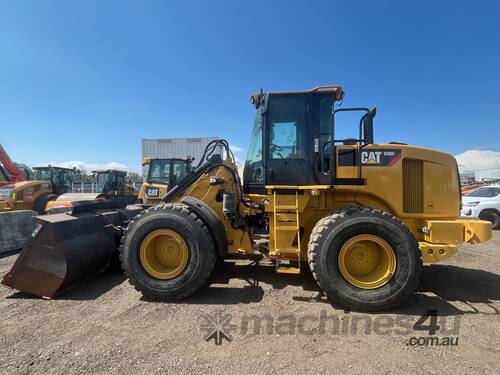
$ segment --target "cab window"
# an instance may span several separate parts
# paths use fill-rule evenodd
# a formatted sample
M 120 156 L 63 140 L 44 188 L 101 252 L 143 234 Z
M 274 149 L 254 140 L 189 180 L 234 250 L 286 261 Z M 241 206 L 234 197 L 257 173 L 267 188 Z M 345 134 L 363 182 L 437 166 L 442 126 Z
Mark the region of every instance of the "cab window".
M 35 169 L 34 175 L 34 179 L 37 180 L 46 180 L 51 181 L 51 172 L 47 169 Z
M 72 188 L 72 181 L 73 173 L 69 171 L 66 171 L 63 176 L 64 180 L 64 186 L 67 191 L 70 191 Z
M 188 165 L 186 161 L 180 160 L 175 160 L 177 161 L 173 161 L 172 170 L 173 168 L 172 182 L 170 183 L 175 184 L 176 184 L 181 180 L 188 175 Z
M 110 183 L 110 174 L 106 173 L 98 172 L 96 175 L 96 192 L 101 193 L 105 192 L 109 189 L 108 187 Z
M 148 176 L 148 182 L 152 183 L 156 182 L 165 184 L 169 183 L 170 173 L 170 158 L 165 160 L 153 160 L 150 166 Z
M 244 188 L 247 189 L 249 184 L 260 184 L 264 182 L 263 155 L 262 151 L 263 139 L 263 117 L 261 109 L 260 107 L 256 113 L 246 161 L 244 167 L 243 176 L 244 174 Z
M 269 151 L 269 159 L 303 159 L 305 156 L 305 121 L 306 123 L 305 99 L 305 95 L 285 95 L 273 97 L 270 101 Z
M 247 162 L 251 163 L 263 160 L 262 159 L 262 114 L 258 111 L 255 119 L 251 137 L 250 141 L 249 150 L 247 156 Z

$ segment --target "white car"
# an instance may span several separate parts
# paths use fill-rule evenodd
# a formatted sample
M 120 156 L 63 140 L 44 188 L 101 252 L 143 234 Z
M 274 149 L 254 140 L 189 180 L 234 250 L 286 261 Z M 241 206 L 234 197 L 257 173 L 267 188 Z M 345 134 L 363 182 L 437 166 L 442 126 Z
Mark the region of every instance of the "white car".
M 475 217 L 492 222 L 492 229 L 500 229 L 500 185 L 492 185 L 480 187 L 466 194 L 462 198 L 462 206 L 461 215 L 468 217 Z

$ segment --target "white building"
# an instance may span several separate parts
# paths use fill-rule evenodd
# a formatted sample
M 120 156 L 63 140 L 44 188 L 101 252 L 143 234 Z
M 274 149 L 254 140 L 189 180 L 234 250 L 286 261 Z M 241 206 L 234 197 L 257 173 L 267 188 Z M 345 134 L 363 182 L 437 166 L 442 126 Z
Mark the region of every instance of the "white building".
M 482 169 L 474 171 L 476 181 L 480 181 L 484 179 L 500 179 L 500 168 L 493 168 L 489 169 Z
M 173 138 L 151 139 L 142 139 L 142 143 L 141 147 L 142 151 L 142 160 L 146 157 L 159 158 L 186 158 L 188 155 L 195 158 L 194 165 L 197 165 L 208 143 L 219 138 L 217 137 L 201 137 L 197 138 Z M 143 175 L 147 172 L 143 167 Z M 218 152 L 222 154 L 222 149 Z
M 465 183 L 465 182 L 480 181 L 494 179 L 500 179 L 500 168 L 491 168 L 487 169 L 477 169 L 472 171 L 462 172 L 460 174 L 461 181 Z

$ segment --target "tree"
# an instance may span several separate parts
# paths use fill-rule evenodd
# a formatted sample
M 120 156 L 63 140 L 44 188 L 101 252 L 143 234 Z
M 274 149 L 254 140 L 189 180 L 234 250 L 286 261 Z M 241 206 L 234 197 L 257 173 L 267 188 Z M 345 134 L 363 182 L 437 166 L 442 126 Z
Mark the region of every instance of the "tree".
M 31 180 L 33 176 L 33 172 L 32 168 L 25 164 L 21 163 L 14 162 L 14 164 L 18 169 L 22 171 L 26 180 Z
M 142 176 L 139 174 L 135 172 L 128 172 L 127 179 L 127 181 L 131 184 L 133 184 L 137 182 L 142 182 L 143 180 Z

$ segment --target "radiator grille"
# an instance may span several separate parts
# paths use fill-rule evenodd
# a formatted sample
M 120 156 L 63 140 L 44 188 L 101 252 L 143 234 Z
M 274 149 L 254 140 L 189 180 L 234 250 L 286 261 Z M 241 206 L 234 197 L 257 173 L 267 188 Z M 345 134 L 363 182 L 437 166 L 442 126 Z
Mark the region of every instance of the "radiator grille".
M 403 208 L 406 213 L 423 213 L 423 160 L 404 159 L 403 164 Z

